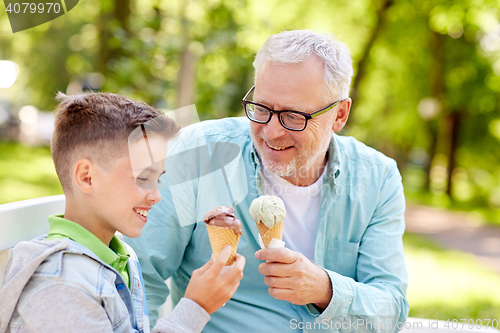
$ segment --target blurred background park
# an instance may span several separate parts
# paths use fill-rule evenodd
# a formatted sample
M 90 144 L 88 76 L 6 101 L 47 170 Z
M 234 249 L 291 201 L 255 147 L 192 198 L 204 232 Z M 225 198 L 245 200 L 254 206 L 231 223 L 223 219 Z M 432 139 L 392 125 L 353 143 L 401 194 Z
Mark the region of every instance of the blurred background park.
M 252 62 L 256 52 L 270 34 L 291 29 L 310 29 L 320 32 L 329 32 L 347 44 L 353 55 L 355 72 L 351 92 L 353 106 L 348 124 L 341 134 L 352 136 L 395 159 L 402 174 L 408 205 L 427 205 L 460 212 L 476 225 L 500 226 L 500 0 L 317 0 L 313 1 L 239 0 L 84 0 L 64 16 L 26 31 L 12 33 L 4 5 L 0 3 L 0 203 L 62 193 L 51 160 L 48 145 L 52 131 L 56 92 L 78 93 L 83 90 L 108 91 L 143 101 L 165 111 L 195 103 L 201 120 L 244 115 L 240 101 L 253 82 Z M 407 233 L 404 239 L 410 282 L 408 293 L 412 316 L 439 319 L 500 319 L 500 275 L 482 264 L 472 255 L 447 248 L 418 234 Z

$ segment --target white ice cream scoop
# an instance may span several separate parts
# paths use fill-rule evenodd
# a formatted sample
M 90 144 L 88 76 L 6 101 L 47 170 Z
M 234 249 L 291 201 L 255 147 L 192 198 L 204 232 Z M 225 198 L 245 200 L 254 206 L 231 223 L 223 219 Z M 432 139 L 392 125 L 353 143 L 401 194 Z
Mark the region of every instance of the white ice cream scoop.
M 275 226 L 283 221 L 286 215 L 284 203 L 280 197 L 274 196 L 269 196 L 265 195 L 254 199 L 249 209 L 249 212 L 253 220 L 257 223 L 261 222 L 265 224 L 267 228 L 271 229 Z

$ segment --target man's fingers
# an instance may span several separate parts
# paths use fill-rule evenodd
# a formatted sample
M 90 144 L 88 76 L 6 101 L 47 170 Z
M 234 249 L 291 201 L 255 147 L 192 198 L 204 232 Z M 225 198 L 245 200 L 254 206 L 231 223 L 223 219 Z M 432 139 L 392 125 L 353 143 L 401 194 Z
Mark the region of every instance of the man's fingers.
M 268 276 L 286 277 L 290 277 L 292 274 L 289 264 L 285 264 L 274 262 L 267 262 L 259 265 L 258 269 L 260 274 Z
M 294 302 L 294 296 L 295 292 L 293 290 L 269 287 L 268 290 L 269 294 L 274 298 L 280 300 L 288 301 L 294 303 L 294 304 L 298 304 L 299 303 Z M 302 304 L 300 304 L 300 305 L 304 305 Z
M 298 256 L 297 252 L 291 250 L 286 248 L 275 248 L 273 249 L 261 249 L 255 253 L 255 257 L 260 260 L 264 260 L 272 262 L 276 262 L 288 264 L 294 263 L 297 260 Z
M 269 287 L 280 289 L 286 289 L 291 290 L 293 289 L 292 282 L 290 278 L 286 277 L 285 278 L 281 277 L 265 276 L 264 279 L 264 283 Z

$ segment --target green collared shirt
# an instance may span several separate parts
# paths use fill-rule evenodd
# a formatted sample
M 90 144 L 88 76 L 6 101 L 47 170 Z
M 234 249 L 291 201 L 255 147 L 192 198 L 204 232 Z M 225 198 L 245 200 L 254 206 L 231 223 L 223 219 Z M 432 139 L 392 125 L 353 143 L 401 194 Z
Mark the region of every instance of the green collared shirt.
M 103 261 L 118 271 L 130 288 L 130 282 L 128 268 L 127 264 L 130 257 L 130 254 L 125 245 L 120 241 L 116 235 L 111 239 L 109 246 L 107 246 L 93 234 L 82 226 L 76 223 L 66 219 L 62 215 L 53 215 L 48 217 L 50 227 L 48 237 L 46 240 L 50 240 L 68 238 L 86 247 L 99 257 Z

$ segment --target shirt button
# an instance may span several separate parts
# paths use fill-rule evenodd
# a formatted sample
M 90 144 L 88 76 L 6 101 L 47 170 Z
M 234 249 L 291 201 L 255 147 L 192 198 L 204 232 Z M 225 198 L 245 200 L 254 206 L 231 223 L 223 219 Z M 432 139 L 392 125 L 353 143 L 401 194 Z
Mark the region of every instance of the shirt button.
M 125 286 L 123 284 L 119 284 L 116 286 L 118 290 L 120 290 L 124 289 Z

